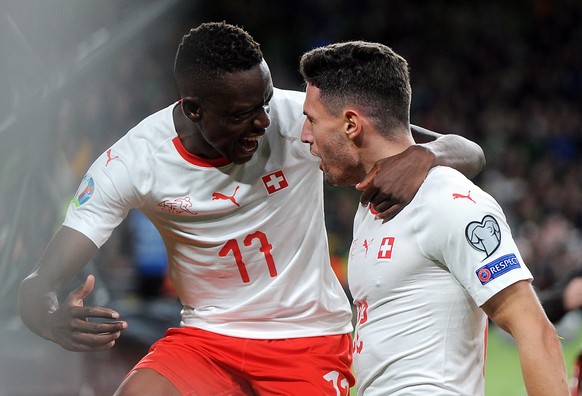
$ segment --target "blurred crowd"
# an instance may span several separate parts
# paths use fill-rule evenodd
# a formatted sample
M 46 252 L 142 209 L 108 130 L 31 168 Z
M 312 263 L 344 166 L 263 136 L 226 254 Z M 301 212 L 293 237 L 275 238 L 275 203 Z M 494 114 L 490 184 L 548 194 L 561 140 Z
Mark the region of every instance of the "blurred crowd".
M 488 163 L 476 181 L 502 204 L 526 262 L 535 275 L 535 287 L 545 290 L 570 269 L 582 265 L 582 162 L 578 159 L 582 145 L 582 2 L 575 0 L 538 0 L 470 2 L 383 0 L 350 1 L 302 0 L 279 2 L 216 0 L 211 2 L 179 1 L 163 16 L 133 34 L 139 26 L 140 15 L 160 3 L 153 0 L 137 0 L 121 2 L 83 2 L 54 0 L 55 6 L 38 18 L 48 23 L 27 24 L 22 33 L 24 45 L 14 50 L 27 59 L 28 75 L 19 82 L 16 77 L 10 77 L 14 109 L 27 108 L 26 93 L 47 108 L 41 111 L 30 109 L 0 133 L 2 149 L 0 183 L 0 271 L 15 283 L 31 270 L 51 234 L 62 220 L 65 206 L 91 162 L 142 118 L 179 98 L 172 77 L 173 58 L 181 36 L 203 21 L 222 20 L 243 26 L 260 42 L 278 88 L 303 89 L 297 69 L 300 53 L 316 46 L 342 40 L 361 39 L 384 42 L 405 57 L 410 64 L 413 90 L 412 123 L 440 132 L 461 134 L 482 145 Z M 128 221 L 104 247 L 94 264 L 113 293 L 137 293 L 151 298 L 144 290 L 169 291 L 163 281 L 148 283 L 161 273 L 141 272 L 134 261 L 139 247 L 134 230 Z M 331 248 L 338 275 L 345 281 L 345 257 L 351 242 L 352 220 L 359 196 L 355 190 L 326 187 L 326 214 Z M 109 44 L 114 48 L 91 67 L 82 62 Z M 129 40 L 116 45 L 110 44 L 125 31 Z M 35 204 L 24 209 L 12 203 L 20 200 Z M 7 151 L 8 145 L 22 145 L 23 150 Z M 66 79 L 77 76 L 74 85 L 66 85 Z M 22 11 L 11 9 L 15 21 Z M 7 120 L 9 112 L 0 113 Z

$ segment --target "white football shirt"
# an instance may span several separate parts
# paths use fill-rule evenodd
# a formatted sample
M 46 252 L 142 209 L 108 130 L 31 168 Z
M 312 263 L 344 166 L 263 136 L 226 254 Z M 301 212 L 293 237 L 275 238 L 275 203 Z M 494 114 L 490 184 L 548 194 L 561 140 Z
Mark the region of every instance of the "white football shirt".
M 174 104 L 146 118 L 98 158 L 90 168 L 68 210 L 64 224 L 83 233 L 100 248 L 132 208 L 138 208 L 146 214 L 162 235 L 168 251 L 170 277 L 183 305 L 182 324 L 231 336 L 262 339 L 276 339 L 349 333 L 352 329 L 350 304 L 330 265 L 323 211 L 323 182 L 318 159 L 310 155 L 308 145 L 301 143 L 303 93 L 276 89 L 270 104 L 270 125 L 253 158 L 243 165 L 235 165 L 224 159 L 205 160 L 187 152 L 177 137 L 172 116 Z
M 391 221 L 377 220 L 368 208 L 360 207 L 355 217 L 353 242 L 350 252 L 348 272 L 349 286 L 358 309 L 358 321 L 354 338 L 354 367 L 359 395 L 483 395 L 487 317 L 479 307 L 499 291 L 520 280 L 532 280 L 531 274 L 524 264 L 512 237 L 503 212 L 494 199 L 454 169 L 436 166 L 431 171 L 411 203 Z

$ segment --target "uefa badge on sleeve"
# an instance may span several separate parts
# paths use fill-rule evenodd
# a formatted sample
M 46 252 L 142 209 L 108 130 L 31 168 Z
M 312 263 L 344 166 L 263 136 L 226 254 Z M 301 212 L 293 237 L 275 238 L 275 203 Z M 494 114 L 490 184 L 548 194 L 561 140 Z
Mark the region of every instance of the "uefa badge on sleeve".
M 481 221 L 474 221 L 469 223 L 465 229 L 465 233 L 467 240 L 471 246 L 475 249 L 485 253 L 486 256 L 484 260 L 491 256 L 499 247 L 501 243 L 501 234 L 500 227 L 496 219 L 490 215 L 485 215 Z
M 75 207 L 79 207 L 86 202 L 93 196 L 95 188 L 95 184 L 93 179 L 90 174 L 86 174 L 83 178 L 79 187 L 72 201 Z
M 503 256 L 491 262 L 484 265 L 476 270 L 475 273 L 483 286 L 493 280 L 502 276 L 510 271 L 521 267 L 519 260 L 515 254 L 511 253 Z

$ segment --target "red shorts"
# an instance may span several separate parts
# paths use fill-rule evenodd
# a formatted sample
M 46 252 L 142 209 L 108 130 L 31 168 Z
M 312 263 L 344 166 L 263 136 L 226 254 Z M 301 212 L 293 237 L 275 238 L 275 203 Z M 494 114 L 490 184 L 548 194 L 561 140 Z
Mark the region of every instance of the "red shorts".
M 271 340 L 246 339 L 221 335 L 195 328 L 185 327 L 169 329 L 164 337 L 152 345 L 149 352 L 133 369 L 146 368 L 152 369 L 170 380 L 183 395 L 306 395 L 318 395 L 347 396 L 355 381 L 351 371 L 352 358 L 351 354 L 352 340 L 349 334 L 341 335 Z

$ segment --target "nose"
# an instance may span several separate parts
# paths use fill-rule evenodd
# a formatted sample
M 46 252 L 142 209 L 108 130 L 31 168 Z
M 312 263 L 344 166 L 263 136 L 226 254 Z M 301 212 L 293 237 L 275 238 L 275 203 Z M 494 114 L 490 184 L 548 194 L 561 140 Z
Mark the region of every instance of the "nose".
M 269 109 L 268 105 L 262 107 L 253 120 L 253 123 L 256 128 L 266 129 L 270 124 L 270 118 L 268 114 L 269 110 Z
M 313 136 L 311 132 L 310 124 L 309 124 L 308 120 L 305 120 L 302 129 L 301 135 L 301 139 L 303 143 L 313 144 Z

